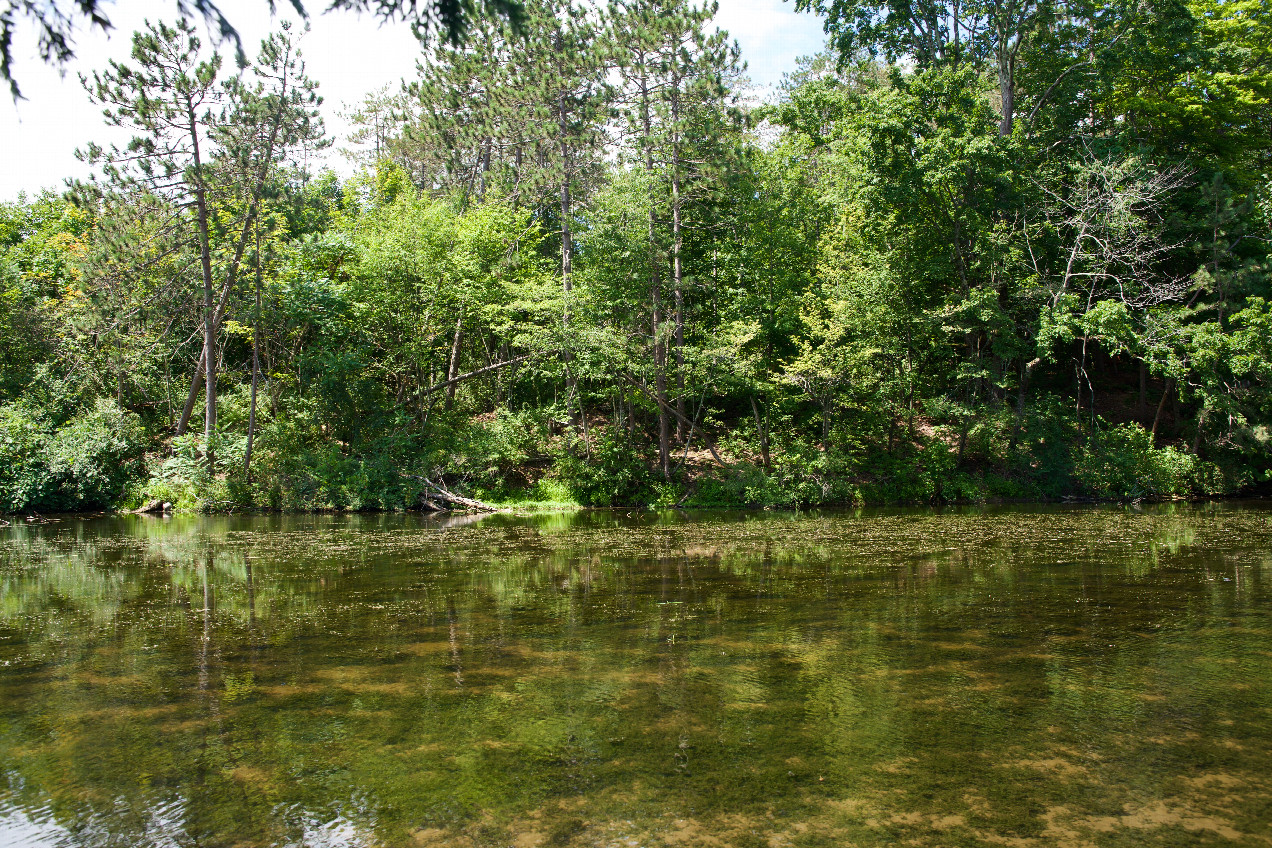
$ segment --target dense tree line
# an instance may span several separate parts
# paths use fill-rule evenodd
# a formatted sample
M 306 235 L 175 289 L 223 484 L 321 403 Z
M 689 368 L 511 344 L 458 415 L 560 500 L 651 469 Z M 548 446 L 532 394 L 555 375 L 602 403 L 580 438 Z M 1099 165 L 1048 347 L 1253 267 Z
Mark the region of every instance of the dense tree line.
M 608 6 L 535 0 L 516 21 L 474 21 L 462 45 L 433 45 L 400 91 L 375 93 L 354 113 L 362 172 L 348 181 L 306 169 L 309 153 L 328 144 L 292 32 L 271 37 L 245 75 L 226 74 L 185 22 L 137 34 L 132 60 L 96 74 L 88 87 L 111 123 L 133 129 L 135 141 L 117 150 L 86 149 L 100 177 L 69 192 L 5 204 L 0 212 L 0 458 L 0 505 L 9 510 L 102 506 L 158 497 L 213 507 L 404 507 L 417 503 L 425 477 L 492 500 L 570 500 L 593 504 L 799 504 L 1089 496 L 1128 498 L 1249 492 L 1268 477 L 1272 315 L 1267 302 L 1272 135 L 1272 21 L 1258 2 L 804 3 L 824 15 L 834 52 L 809 59 L 764 103 L 749 90 L 736 45 L 709 24 L 715 10 L 680 0 L 617 0 Z

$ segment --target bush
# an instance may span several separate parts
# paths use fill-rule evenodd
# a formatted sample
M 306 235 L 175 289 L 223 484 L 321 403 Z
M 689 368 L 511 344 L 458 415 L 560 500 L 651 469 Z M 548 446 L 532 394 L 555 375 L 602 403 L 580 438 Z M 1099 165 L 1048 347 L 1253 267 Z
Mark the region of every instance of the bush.
M 565 482 L 574 498 L 583 506 L 625 506 L 649 504 L 654 496 L 654 476 L 651 470 L 651 464 L 621 432 L 617 435 L 607 434 L 592 445 L 589 458 L 566 456 L 558 462 L 558 476 Z
M 862 498 L 860 489 L 855 479 L 855 461 L 845 453 L 835 450 L 825 451 L 808 441 L 794 440 L 789 444 L 777 446 L 773 451 L 771 469 L 767 472 L 757 464 L 745 461 L 736 463 L 726 470 L 713 470 L 698 481 L 696 490 L 688 502 L 692 506 L 710 507 L 739 506 L 792 507 L 859 504 Z
M 53 488 L 47 461 L 48 432 L 39 419 L 28 410 L 18 405 L 0 407 L 0 465 L 6 472 L 0 476 L 0 512 L 14 512 L 42 504 Z
M 102 400 L 90 411 L 82 413 L 52 432 L 38 415 L 14 405 L 0 410 L 0 464 L 9 471 L 0 481 L 0 511 L 31 509 L 52 511 L 104 508 L 114 505 L 128 486 L 141 474 L 144 448 L 144 433 L 138 415 L 120 409 L 113 401 Z
M 450 422 L 440 417 L 436 419 L 432 441 L 434 465 L 445 469 L 448 475 L 462 478 L 465 485 L 481 491 L 492 497 L 503 497 L 526 483 L 518 471 L 530 456 L 545 449 L 547 437 L 547 422 L 536 420 L 534 415 L 506 410 L 501 410 L 483 420 L 470 421 L 457 415 Z
M 1152 435 L 1138 424 L 1123 424 L 1100 434 L 1095 444 L 1081 451 L 1075 469 L 1075 477 L 1088 493 L 1097 497 L 1124 500 L 1190 495 L 1203 490 L 1203 477 L 1210 476 L 1212 470 L 1194 455 L 1180 451 L 1173 447 L 1155 448 Z
M 855 463 L 850 457 L 836 450 L 824 451 L 809 441 L 798 439 L 773 451 L 771 471 L 767 474 L 763 491 L 751 490 L 751 501 L 767 506 L 788 506 L 843 505 L 857 503 L 860 498 L 859 490 L 852 481 Z
M 227 438 L 219 434 L 214 437 L 213 448 L 215 453 L 217 477 L 208 470 L 204 442 L 201 434 L 190 433 L 172 439 L 171 454 L 152 470 L 144 485 L 138 487 L 134 501 L 139 504 L 155 499 L 172 503 L 182 509 L 206 510 L 226 505 L 235 499 L 227 482 L 228 476 L 241 469 L 245 440 L 241 437 Z
M 688 502 L 691 507 L 730 507 L 768 505 L 768 480 L 762 468 L 750 462 L 739 462 L 726 469 L 714 469 L 697 481 L 696 489 Z
M 55 433 L 49 445 L 49 466 L 67 509 L 108 508 L 122 495 L 126 487 L 141 474 L 145 441 L 141 421 L 136 414 L 122 410 L 111 400 L 99 400 L 95 409 L 73 419 Z

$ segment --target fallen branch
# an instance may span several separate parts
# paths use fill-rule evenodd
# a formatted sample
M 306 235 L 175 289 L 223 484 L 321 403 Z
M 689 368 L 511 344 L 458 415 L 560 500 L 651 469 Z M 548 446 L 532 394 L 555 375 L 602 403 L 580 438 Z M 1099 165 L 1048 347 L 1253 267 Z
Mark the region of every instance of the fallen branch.
M 486 512 L 504 512 L 502 510 L 477 500 L 456 495 L 437 483 L 428 478 L 414 475 L 406 475 L 414 479 L 423 482 L 429 491 L 421 495 L 421 505 L 426 509 L 437 512 L 444 511 L 438 503 Z
M 623 374 L 627 380 L 660 408 L 668 413 L 684 424 L 696 428 L 696 423 L 681 413 L 674 407 L 661 399 L 639 380 L 629 373 Z M 723 468 L 730 468 L 720 456 L 711 438 L 704 429 L 702 435 L 705 444 L 715 461 Z
M 530 359 L 533 354 L 527 354 L 489 365 L 436 384 L 422 391 L 421 396 L 445 390 L 464 381 L 484 375 L 508 366 L 520 363 Z

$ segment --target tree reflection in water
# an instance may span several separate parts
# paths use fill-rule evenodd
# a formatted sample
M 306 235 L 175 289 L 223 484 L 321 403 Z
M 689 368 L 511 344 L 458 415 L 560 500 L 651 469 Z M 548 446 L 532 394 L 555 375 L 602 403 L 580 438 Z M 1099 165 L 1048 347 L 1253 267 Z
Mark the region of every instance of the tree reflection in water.
M 100 519 L 0 530 L 0 843 L 71 845 L 589 845 L 911 844 L 1136 845 L 1262 841 L 1269 837 L 1272 697 L 1268 690 L 1269 513 L 1252 507 L 1200 507 L 887 511 L 800 516 L 740 514 L 626 517 L 601 512 L 446 523 L 410 516 Z

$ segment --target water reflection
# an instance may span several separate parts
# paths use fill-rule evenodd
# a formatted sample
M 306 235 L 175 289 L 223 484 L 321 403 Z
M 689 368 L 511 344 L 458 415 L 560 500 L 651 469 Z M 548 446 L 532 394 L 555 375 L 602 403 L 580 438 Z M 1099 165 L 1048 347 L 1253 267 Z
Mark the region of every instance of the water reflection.
M 1178 506 L 1147 509 L 1024 509 L 862 512 L 819 515 L 585 513 L 444 523 L 415 516 L 106 518 L 0 530 L 0 845 L 990 845 L 1262 844 L 1272 837 L 1268 609 L 1270 513 L 1254 507 Z

